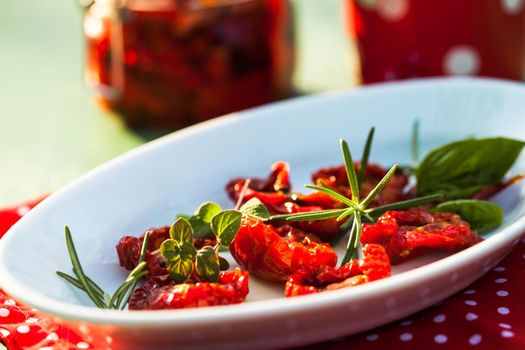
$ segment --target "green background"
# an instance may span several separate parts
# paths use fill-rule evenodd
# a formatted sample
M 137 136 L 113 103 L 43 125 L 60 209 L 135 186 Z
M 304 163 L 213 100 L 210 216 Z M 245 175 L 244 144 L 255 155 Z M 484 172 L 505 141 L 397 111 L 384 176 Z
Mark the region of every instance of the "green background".
M 159 135 L 158 133 L 139 133 L 129 130 L 112 114 L 99 108 L 92 99 L 90 92 L 83 84 L 84 44 L 82 32 L 82 10 L 75 1 L 39 0 L 3 0 L 0 17 L 0 205 L 21 201 L 57 189 L 96 166 Z M 357 79 L 351 73 L 355 68 L 355 53 L 345 32 L 342 22 L 342 0 L 292 0 L 296 20 L 298 59 L 294 80 L 296 87 L 305 93 L 337 89 L 354 85 Z

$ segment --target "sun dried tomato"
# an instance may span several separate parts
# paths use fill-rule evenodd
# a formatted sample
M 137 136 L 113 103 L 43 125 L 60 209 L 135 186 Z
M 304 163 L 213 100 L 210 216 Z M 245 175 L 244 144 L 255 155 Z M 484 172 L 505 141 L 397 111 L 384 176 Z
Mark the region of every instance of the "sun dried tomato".
M 243 202 L 245 202 L 252 198 L 259 198 L 263 203 L 282 204 L 287 198 L 287 194 L 291 187 L 289 177 L 290 168 L 287 162 L 276 162 L 272 167 L 269 175 L 266 179 L 256 178 L 250 178 L 248 186 L 243 197 Z M 246 184 L 247 178 L 233 178 L 226 186 L 226 191 L 230 198 L 234 201 L 238 200 L 243 188 Z
M 150 233 L 148 247 L 146 257 L 147 267 L 150 274 L 156 276 L 165 274 L 167 272 L 164 266 L 164 258 L 159 254 L 153 254 L 154 251 L 158 250 L 164 241 L 170 237 L 169 232 L 170 228 L 168 225 L 163 227 L 149 229 Z M 145 233 L 139 237 L 129 236 L 122 237 L 116 246 L 118 256 L 120 265 L 126 269 L 131 270 L 137 266 L 139 260 Z M 193 242 L 196 249 L 199 249 L 206 245 L 215 245 L 216 241 L 215 239 L 194 238 Z
M 382 215 L 375 224 L 363 224 L 363 232 L 361 238 L 362 244 L 375 243 L 384 246 L 393 265 L 434 250 L 445 250 L 453 252 L 467 248 L 483 240 L 477 234 L 470 229 L 470 225 L 457 214 L 449 213 L 430 213 L 425 210 L 410 210 L 406 211 L 389 211 Z
M 363 249 L 363 260 L 354 260 L 338 268 L 324 265 L 312 266 L 306 267 L 299 269 L 289 276 L 285 286 L 285 296 L 289 297 L 316 293 L 328 290 L 334 290 L 354 286 L 391 276 L 390 263 L 385 250 L 382 246 L 375 244 L 368 244 Z
M 220 272 L 219 281 L 215 283 L 203 282 L 175 284 L 169 276 L 159 276 L 150 278 L 145 284 L 134 291 L 129 301 L 129 310 L 145 310 L 174 309 L 224 305 L 240 303 L 244 301 L 249 291 L 248 280 L 249 273 L 238 268 L 233 271 Z
M 253 198 L 259 199 L 268 209 L 272 215 L 316 211 L 341 207 L 341 203 L 333 199 L 329 196 L 320 192 L 315 191 L 306 195 L 298 194 L 288 195 L 291 185 L 289 179 L 289 165 L 284 162 L 277 162 L 272 166 L 272 170 L 270 174 L 266 179 L 250 178 L 242 199 L 245 202 Z M 329 220 L 293 223 L 291 225 L 317 235 L 323 241 L 328 241 L 338 234 L 344 221 L 337 222 L 334 218 Z M 226 191 L 231 199 L 236 202 L 239 198 L 248 179 L 246 178 L 235 178 L 228 183 L 226 187 Z
M 142 244 L 144 237 L 144 233 L 141 237 L 125 236 L 121 238 L 116 247 L 120 265 L 126 269 L 131 270 L 137 266 L 142 248 Z M 149 229 L 150 233 L 148 247 L 147 251 L 150 252 L 157 250 L 165 240 L 169 238 L 169 226 L 162 227 Z
M 275 229 L 258 218 L 252 216 L 244 215 L 242 219 L 241 227 L 229 249 L 236 261 L 246 267 L 249 271 L 266 280 L 278 281 L 284 280 L 294 271 L 301 267 L 313 265 L 324 265 L 335 266 L 338 257 L 328 244 L 316 243 L 314 238 L 296 228 L 288 226 Z
M 321 168 L 312 175 L 313 182 L 319 185 L 322 183 L 335 189 L 340 193 L 348 197 L 352 196 L 345 167 L 342 165 L 340 166 Z M 389 182 L 381 192 L 372 202 L 369 206 L 373 207 L 407 199 L 405 189 L 408 183 L 408 176 L 398 171 L 392 176 Z M 363 183 L 361 186 L 360 197 L 364 199 L 370 192 L 381 180 L 385 176 L 387 172 L 384 168 L 377 164 L 367 164 Z M 357 172 L 359 168 L 359 162 L 353 163 Z

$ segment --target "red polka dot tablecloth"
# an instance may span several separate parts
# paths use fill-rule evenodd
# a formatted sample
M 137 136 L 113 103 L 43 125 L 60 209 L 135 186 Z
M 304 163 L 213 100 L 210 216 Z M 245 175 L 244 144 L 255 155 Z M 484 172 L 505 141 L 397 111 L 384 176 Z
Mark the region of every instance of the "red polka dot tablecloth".
M 388 349 L 446 349 L 525 349 L 525 237 L 517 245 L 511 253 L 495 268 L 469 287 L 449 298 L 421 312 L 399 321 L 367 332 L 310 346 L 309 349 L 340 349 L 365 350 Z M 10 350 L 26 349 L 31 350 L 93 349 L 88 340 L 53 320 L 50 316 L 40 313 L 36 310 L 16 302 L 0 290 L 0 341 Z M 35 201 L 16 207 L 0 210 L 0 237 L 23 215 L 29 211 L 39 201 Z
M 361 63 L 362 80 L 366 83 L 420 77 L 450 75 L 473 75 L 494 77 L 517 80 L 525 80 L 525 0 L 346 0 L 347 25 L 352 37 L 356 41 Z

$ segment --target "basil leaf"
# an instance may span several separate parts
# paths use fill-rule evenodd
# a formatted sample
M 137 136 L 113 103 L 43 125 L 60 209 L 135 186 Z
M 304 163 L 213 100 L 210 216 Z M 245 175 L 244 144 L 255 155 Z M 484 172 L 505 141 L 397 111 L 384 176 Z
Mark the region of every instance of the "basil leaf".
M 525 143 L 521 141 L 505 138 L 486 138 L 482 139 L 468 139 L 447 144 L 432 151 L 421 162 L 416 173 L 418 195 L 441 193 L 450 199 L 469 198 L 484 187 L 499 183 L 518 157 Z
M 241 224 L 242 213 L 236 210 L 224 210 L 219 213 L 213 217 L 211 224 L 212 231 L 218 239 L 220 244 L 225 246 L 229 246 L 233 240 L 239 229 Z
M 213 247 L 209 246 L 205 246 L 197 252 L 196 261 L 196 269 L 198 274 L 207 281 L 212 282 L 217 282 L 219 278 L 220 266 L 219 258 L 217 253 Z
M 481 200 L 457 200 L 446 202 L 440 204 L 431 210 L 433 212 L 450 212 L 459 214 L 465 221 L 469 222 L 472 229 L 478 232 L 484 232 L 492 230 L 500 226 L 503 218 L 503 209 L 495 203 Z
M 197 238 L 213 238 L 213 233 L 210 226 L 211 221 L 213 217 L 221 211 L 221 207 L 217 204 L 212 202 L 206 202 L 201 205 L 189 219 L 189 221 L 194 231 L 194 236 Z
M 193 245 L 187 242 L 183 242 L 180 244 L 173 240 L 166 240 L 161 247 L 161 254 L 167 259 L 166 263 L 166 267 L 170 275 L 175 282 L 181 283 L 187 280 L 193 270 L 193 261 L 197 253 Z M 168 257 L 164 254 L 169 251 Z M 165 250 L 163 252 L 163 246 Z
M 268 219 L 270 216 L 270 214 L 268 210 L 261 201 L 257 198 L 252 198 L 244 204 L 239 209 L 243 214 L 250 215 L 260 218 L 264 220 Z
M 172 225 L 169 232 L 171 238 L 179 243 L 186 242 L 192 242 L 193 236 L 193 229 L 191 225 L 187 219 L 180 216 Z

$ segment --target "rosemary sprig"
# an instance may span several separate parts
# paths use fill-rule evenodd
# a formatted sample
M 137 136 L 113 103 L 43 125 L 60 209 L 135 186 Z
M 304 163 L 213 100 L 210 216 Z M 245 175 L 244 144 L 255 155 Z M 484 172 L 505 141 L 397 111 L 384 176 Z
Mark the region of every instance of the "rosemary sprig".
M 129 274 L 125 281 L 115 292 L 112 296 L 108 293 L 104 292 L 102 288 L 95 283 L 92 279 L 85 275 L 76 250 L 69 228 L 66 225 L 65 230 L 66 242 L 75 277 L 60 271 L 55 272 L 67 282 L 86 293 L 91 300 L 97 307 L 105 309 L 123 309 L 127 303 L 131 294 L 139 280 L 148 274 L 148 271 L 145 271 L 146 265 L 145 259 L 149 238 L 150 232 L 147 232 L 144 237 L 141 253 L 137 267 Z
M 297 221 L 320 220 L 335 218 L 340 221 L 350 216 L 352 221 L 346 251 L 341 263 L 343 265 L 352 259 L 357 258 L 359 244 L 362 231 L 362 223 L 363 219 L 373 221 L 373 218 L 389 210 L 400 209 L 405 209 L 419 205 L 433 202 L 442 197 L 440 194 L 426 196 L 414 199 L 393 203 L 374 208 L 367 208 L 385 187 L 398 169 L 398 164 L 394 164 L 380 181 L 369 193 L 364 199 L 360 199 L 360 188 L 363 181 L 369 156 L 372 140 L 374 133 L 374 129 L 370 129 L 363 155 L 364 162 L 361 163 L 358 174 L 355 169 L 351 153 L 346 140 L 340 140 L 341 149 L 343 156 L 349 184 L 352 193 L 351 198 L 349 198 L 324 185 L 320 186 L 306 185 L 305 187 L 319 191 L 327 194 L 347 207 L 340 209 L 333 209 L 310 212 L 270 216 L 267 221 Z

